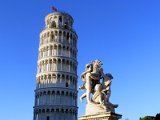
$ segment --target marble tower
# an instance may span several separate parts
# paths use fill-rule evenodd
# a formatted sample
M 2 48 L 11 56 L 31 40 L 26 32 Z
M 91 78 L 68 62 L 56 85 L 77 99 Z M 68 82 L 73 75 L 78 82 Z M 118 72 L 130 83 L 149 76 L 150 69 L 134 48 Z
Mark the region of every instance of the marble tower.
M 34 115 L 33 120 L 77 120 L 77 64 L 77 41 L 78 37 L 76 33 L 73 29 L 72 26 L 74 21 L 72 17 L 68 13 L 62 12 L 52 12 L 45 17 L 45 28 L 41 31 L 40 36 L 40 42 L 39 47 L 38 60 L 37 64 L 38 64 L 36 79 L 35 100 L 34 111 Z

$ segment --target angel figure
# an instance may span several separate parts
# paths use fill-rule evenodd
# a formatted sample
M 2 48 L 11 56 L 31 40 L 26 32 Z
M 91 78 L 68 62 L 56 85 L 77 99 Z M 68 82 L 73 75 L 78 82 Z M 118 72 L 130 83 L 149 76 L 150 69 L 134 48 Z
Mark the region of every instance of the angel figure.
M 86 65 L 86 71 L 81 74 L 81 79 L 82 79 L 84 83 L 83 84 L 80 88 L 82 90 L 86 90 L 86 91 L 80 98 L 80 99 L 82 102 L 85 97 L 87 98 L 87 100 L 88 103 L 91 102 L 90 94 L 92 93 L 92 94 L 94 93 L 95 85 L 100 83 L 100 79 L 102 78 L 103 74 L 103 69 L 101 68 L 102 64 L 103 63 L 99 60 L 95 60 L 90 63 Z

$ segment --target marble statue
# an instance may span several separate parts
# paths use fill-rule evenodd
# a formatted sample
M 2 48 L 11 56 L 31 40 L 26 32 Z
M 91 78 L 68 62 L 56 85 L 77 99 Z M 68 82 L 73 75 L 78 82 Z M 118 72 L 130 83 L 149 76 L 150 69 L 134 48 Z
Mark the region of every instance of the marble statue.
M 106 101 L 106 96 L 104 92 L 102 92 L 102 85 L 100 84 L 96 84 L 95 88 L 95 92 L 92 97 L 92 101 L 93 103 L 102 105 L 102 106 L 106 104 L 105 100 L 106 102 L 107 100 Z
M 99 60 L 95 60 L 88 64 L 87 64 L 85 68 L 86 68 L 85 72 L 82 73 L 81 78 L 83 82 L 83 85 L 79 88 L 82 90 L 86 90 L 86 91 L 80 98 L 81 102 L 86 96 L 87 102 L 87 104 L 93 107 L 93 106 L 97 107 L 98 110 L 102 112 L 102 111 L 109 112 L 115 112 L 115 108 L 116 108 L 119 106 L 115 104 L 112 104 L 109 100 L 111 93 L 111 85 L 113 77 L 112 75 L 108 73 L 106 74 L 103 73 L 102 62 Z M 90 107 L 89 108 L 90 110 Z
M 94 93 L 94 89 L 96 84 L 100 83 L 100 80 L 103 75 L 103 69 L 101 68 L 102 62 L 99 60 L 95 60 L 90 63 L 86 65 L 86 71 L 82 73 L 81 78 L 82 79 L 84 83 L 83 84 L 80 88 L 80 89 L 84 90 L 85 88 L 86 92 L 80 97 L 81 101 L 86 97 L 87 98 L 87 102 L 91 102 L 90 94 L 92 93 L 92 94 Z

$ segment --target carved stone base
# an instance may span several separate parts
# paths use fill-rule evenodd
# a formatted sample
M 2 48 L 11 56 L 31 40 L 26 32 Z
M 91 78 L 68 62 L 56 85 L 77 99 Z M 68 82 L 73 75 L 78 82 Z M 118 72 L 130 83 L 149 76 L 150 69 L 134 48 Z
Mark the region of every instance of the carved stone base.
M 115 110 L 113 104 L 112 105 L 110 104 L 105 105 L 107 106 L 100 104 L 96 104 L 92 102 L 88 103 L 86 105 L 86 110 L 85 115 L 95 114 L 99 113 L 110 112 L 115 113 Z
M 86 106 L 86 110 L 85 115 L 95 114 L 100 113 L 108 112 L 106 106 L 99 104 L 95 104 L 91 102 L 89 103 L 87 103 Z
M 122 115 L 110 112 L 103 112 L 105 113 L 92 114 L 79 117 L 79 120 L 117 120 L 121 119 Z

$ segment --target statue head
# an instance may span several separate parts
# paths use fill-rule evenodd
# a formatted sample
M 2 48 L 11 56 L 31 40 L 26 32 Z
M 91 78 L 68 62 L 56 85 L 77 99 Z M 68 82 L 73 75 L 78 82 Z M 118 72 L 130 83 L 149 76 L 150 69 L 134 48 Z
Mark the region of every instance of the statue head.
M 102 61 L 101 61 L 97 59 L 93 61 L 92 62 L 93 65 L 101 67 L 103 65 Z
M 105 74 L 109 79 L 113 79 L 113 78 L 112 74 L 108 73 L 106 74 Z

